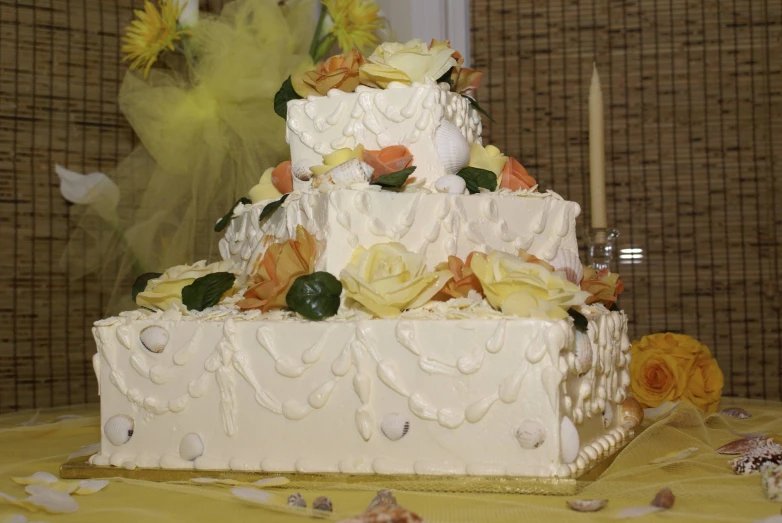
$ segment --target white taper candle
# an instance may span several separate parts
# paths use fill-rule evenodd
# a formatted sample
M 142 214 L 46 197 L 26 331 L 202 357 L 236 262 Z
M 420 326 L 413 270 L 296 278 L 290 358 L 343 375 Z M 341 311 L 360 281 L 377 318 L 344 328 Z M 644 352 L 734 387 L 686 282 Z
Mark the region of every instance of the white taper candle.
M 605 188 L 605 161 L 604 138 L 604 114 L 602 94 L 599 76 L 594 62 L 589 95 L 589 136 L 590 170 L 591 208 L 591 228 L 602 229 L 607 227 Z

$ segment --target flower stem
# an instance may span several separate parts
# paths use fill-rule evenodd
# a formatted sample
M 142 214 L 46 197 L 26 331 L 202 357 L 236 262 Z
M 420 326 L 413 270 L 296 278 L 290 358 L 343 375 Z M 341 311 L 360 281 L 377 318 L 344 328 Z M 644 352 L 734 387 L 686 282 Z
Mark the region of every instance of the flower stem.
M 317 63 L 324 59 L 336 41 L 336 36 L 329 34 L 322 38 L 317 47 L 313 61 Z
M 325 21 L 325 19 L 328 13 L 327 9 L 323 6 L 321 6 L 321 10 L 309 51 L 309 53 L 313 61 L 317 63 L 318 62 L 316 53 L 318 52 L 319 44 L 321 41 L 321 35 Z

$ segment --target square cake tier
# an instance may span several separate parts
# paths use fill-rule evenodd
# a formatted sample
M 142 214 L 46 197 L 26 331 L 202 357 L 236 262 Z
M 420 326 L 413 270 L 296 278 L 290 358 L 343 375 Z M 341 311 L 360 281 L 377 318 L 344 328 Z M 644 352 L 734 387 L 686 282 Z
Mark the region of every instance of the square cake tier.
M 101 452 L 90 459 L 94 465 L 267 471 L 271 472 L 572 477 L 580 475 L 631 437 L 634 425 L 623 418 L 621 408 L 629 382 L 627 325 L 624 314 L 593 306 L 586 332 L 577 332 L 571 322 L 507 317 L 492 312 L 456 319 L 404 315 L 397 319 L 334 319 L 323 322 L 307 322 L 287 313 L 264 314 L 218 307 L 204 313 L 134 311 L 98 322 L 93 330 L 99 351 L 92 360 L 100 383 L 102 430 Z

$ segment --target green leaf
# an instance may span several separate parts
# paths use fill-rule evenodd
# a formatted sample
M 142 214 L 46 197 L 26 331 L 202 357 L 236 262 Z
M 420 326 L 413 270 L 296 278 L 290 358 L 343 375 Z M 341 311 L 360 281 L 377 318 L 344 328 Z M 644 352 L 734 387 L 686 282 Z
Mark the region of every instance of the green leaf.
M 613 302 L 609 308 L 610 311 L 615 312 L 619 312 L 620 310 L 616 302 Z
M 491 122 L 496 123 L 494 119 L 490 116 L 488 112 L 481 107 L 475 99 L 467 95 L 462 94 L 463 97 L 469 100 L 471 106 L 476 110 L 488 118 Z
M 247 205 L 252 203 L 250 199 L 243 197 L 234 203 L 230 210 L 215 224 L 214 229 L 215 232 L 219 232 L 225 229 L 233 218 L 234 217 L 233 212 L 237 205 L 241 203 Z
M 163 275 L 162 273 L 150 272 L 148 273 L 144 273 L 137 277 L 133 284 L 132 289 L 132 300 L 135 304 L 138 293 L 144 292 L 144 291 L 149 280 L 157 278 Z
M 488 189 L 490 191 L 495 191 L 497 188 L 497 175 L 490 171 L 483 169 L 472 167 L 465 167 L 456 174 L 465 180 L 468 191 L 472 194 L 478 193 L 480 188 Z
M 323 320 L 336 314 L 340 304 L 340 296 L 342 292 L 342 284 L 338 279 L 328 272 L 315 272 L 315 273 L 298 277 L 294 282 L 288 292 L 286 301 L 289 308 L 310 320 Z
M 284 202 L 289 195 L 289 193 L 285 193 L 280 199 L 269 204 L 264 207 L 262 211 L 259 219 L 259 223 L 264 221 L 268 217 L 272 215 L 277 209 L 281 207 Z
M 283 83 L 274 97 L 274 109 L 275 113 L 284 119 L 287 119 L 287 101 L 301 99 L 303 98 L 297 94 L 292 85 L 291 78 L 290 75 Z
M 370 182 L 371 185 L 378 185 L 385 188 L 396 188 L 401 187 L 416 169 L 415 165 L 401 170 L 381 176 Z
M 587 332 L 588 321 L 584 315 L 572 308 L 568 309 L 568 313 L 574 320 L 574 324 L 577 330 L 583 332 Z
M 217 304 L 224 293 L 233 287 L 235 280 L 235 275 L 227 272 L 217 272 L 198 278 L 192 283 L 182 289 L 182 303 L 190 310 L 201 311 Z
M 452 76 L 453 70 L 454 72 L 454 67 L 451 67 L 441 77 L 436 80 L 437 83 L 448 83 L 450 86 L 452 91 L 454 83 Z

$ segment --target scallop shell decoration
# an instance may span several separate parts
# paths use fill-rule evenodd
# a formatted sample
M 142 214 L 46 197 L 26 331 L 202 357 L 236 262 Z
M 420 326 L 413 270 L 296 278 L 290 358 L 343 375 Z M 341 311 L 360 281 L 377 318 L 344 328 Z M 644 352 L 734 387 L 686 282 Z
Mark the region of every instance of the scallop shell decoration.
M 396 441 L 402 438 L 408 433 L 410 426 L 410 422 L 402 415 L 397 413 L 393 413 L 384 418 L 381 423 L 381 431 L 390 441 Z
M 562 461 L 566 464 L 572 463 L 577 459 L 580 446 L 580 441 L 578 432 L 573 422 L 569 417 L 566 416 L 562 418 L 560 435 L 561 453 Z
M 583 278 L 583 266 L 577 253 L 564 249 L 560 249 L 550 263 L 555 269 L 555 270 L 564 272 L 568 280 L 578 286 Z
M 540 447 L 544 442 L 546 438 L 546 432 L 544 427 L 537 421 L 529 420 L 524 420 L 515 431 L 515 436 L 520 446 L 526 449 L 534 449 Z
M 576 331 L 575 336 L 576 369 L 579 375 L 582 375 L 589 371 L 592 367 L 593 361 L 593 354 L 592 345 L 586 332 Z
M 204 454 L 204 446 L 203 441 L 199 435 L 195 433 L 187 433 L 182 439 L 179 446 L 179 454 L 182 459 L 188 461 L 193 461 Z
M 456 125 L 447 120 L 442 120 L 435 133 L 435 144 L 438 155 L 446 174 L 455 174 L 468 164 L 470 156 L 470 145 L 459 129 Z
M 466 181 L 458 175 L 452 174 L 446 174 L 437 179 L 435 183 L 435 189 L 441 193 L 454 194 L 458 195 L 463 194 L 466 187 Z
M 104 433 L 113 446 L 122 446 L 130 440 L 134 432 L 134 420 L 130 417 L 126 415 L 115 415 L 108 420 L 104 426 Z
M 140 341 L 145 348 L 151 352 L 155 353 L 159 353 L 163 351 L 169 340 L 169 334 L 167 330 L 159 325 L 152 325 L 143 329 L 140 334 Z

